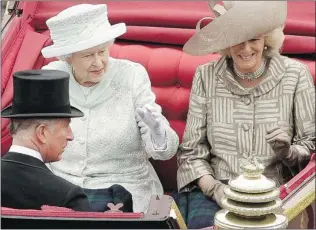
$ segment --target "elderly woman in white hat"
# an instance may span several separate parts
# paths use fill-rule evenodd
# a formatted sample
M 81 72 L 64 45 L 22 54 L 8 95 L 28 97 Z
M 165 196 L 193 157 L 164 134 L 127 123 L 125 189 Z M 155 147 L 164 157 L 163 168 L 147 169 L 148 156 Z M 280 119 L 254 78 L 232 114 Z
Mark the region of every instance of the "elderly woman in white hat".
M 161 107 L 155 103 L 155 96 L 151 89 L 150 79 L 143 65 L 126 60 L 120 60 L 109 57 L 109 47 L 113 42 L 113 40 L 126 32 L 126 27 L 124 23 L 109 25 L 107 7 L 104 3 L 99 5 L 79 4 L 66 9 L 48 20 L 47 24 L 54 44 L 41 50 L 44 57 L 57 57 L 59 61 L 52 62 L 42 68 L 64 70 L 70 74 L 70 99 L 71 103 L 84 111 L 85 115 L 82 119 L 73 119 L 71 125 L 75 139 L 65 150 L 62 160 L 49 165 L 55 174 L 83 188 L 94 189 L 108 188 L 114 184 L 119 184 L 128 190 L 133 196 L 133 206 L 134 212 L 147 211 L 151 195 L 163 195 L 163 189 L 160 181 L 148 158 L 153 158 L 159 160 L 166 160 L 174 156 L 177 150 L 179 141 L 177 134 L 171 129 L 167 120 L 161 113 Z
M 209 5 L 217 18 L 200 30 L 201 19 L 197 25 L 197 31 L 184 46 L 184 52 L 193 55 L 204 55 L 215 52 L 221 53 L 222 57 L 218 60 L 199 66 L 196 71 L 193 82 L 186 128 L 182 143 L 177 156 L 178 160 L 178 166 L 177 178 L 179 194 L 176 195 L 176 199 L 188 224 L 188 228 L 199 228 L 213 225 L 213 217 L 221 204 L 224 189 L 228 180 L 235 177 L 241 172 L 240 166 L 246 159 L 255 156 L 265 167 L 264 174 L 275 181 L 277 185 L 284 184 L 299 166 L 303 167 L 310 157 L 310 153 L 315 150 L 315 89 L 311 75 L 307 67 L 299 62 L 280 55 L 279 51 L 283 43 L 284 37 L 283 31 L 287 10 L 287 1 L 272 2 L 268 1 L 235 1 L 225 2 L 222 6 L 214 1 L 210 1 Z

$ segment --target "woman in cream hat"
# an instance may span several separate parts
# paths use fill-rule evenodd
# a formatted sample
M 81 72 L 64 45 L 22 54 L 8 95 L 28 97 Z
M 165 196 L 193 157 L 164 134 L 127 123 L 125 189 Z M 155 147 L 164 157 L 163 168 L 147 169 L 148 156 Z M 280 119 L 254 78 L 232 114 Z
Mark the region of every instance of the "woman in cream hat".
M 139 64 L 126 60 L 120 60 L 109 57 L 109 47 L 115 39 L 127 31 L 124 23 L 112 25 L 108 21 L 106 5 L 79 4 L 66 9 L 48 20 L 47 24 L 54 44 L 41 50 L 44 57 L 57 57 L 59 61 L 52 62 L 42 68 L 64 70 L 70 74 L 70 102 L 85 112 L 85 116 L 80 119 L 73 119 L 71 125 L 75 139 L 65 150 L 62 160 L 58 162 L 50 164 L 52 171 L 57 175 L 69 181 L 86 189 L 103 189 L 118 184 L 127 189 L 133 196 L 133 212 L 146 212 L 151 195 L 163 195 L 163 189 L 157 175 L 148 159 L 150 157 L 160 160 L 170 159 L 176 153 L 179 141 L 176 133 L 171 129 L 167 120 L 161 115 L 161 107 L 155 103 L 155 96 L 151 89 L 151 84 L 145 68 Z
M 309 159 L 311 151 L 315 151 L 315 89 L 311 75 L 307 67 L 299 62 L 280 55 L 279 51 L 284 39 L 283 29 L 285 22 L 287 10 L 287 5 L 286 1 L 273 2 L 269 1 L 230 1 L 220 5 L 210 0 L 209 5 L 217 18 L 200 30 L 200 24 L 203 19 L 197 24 L 197 31 L 184 46 L 184 52 L 193 55 L 203 55 L 215 52 L 221 53 L 222 57 L 218 60 L 199 66 L 196 71 L 192 86 L 188 116 L 184 137 L 177 156 L 178 164 L 177 180 L 179 193 L 175 197 L 181 211 L 187 222 L 189 228 L 200 228 L 213 225 L 213 217 L 220 208 L 224 189 L 229 179 L 236 177 L 240 172 L 240 165 L 248 158 L 254 155 L 264 164 L 265 170 L 264 174 L 275 181 L 278 185 L 285 183 L 293 173 L 297 172 Z

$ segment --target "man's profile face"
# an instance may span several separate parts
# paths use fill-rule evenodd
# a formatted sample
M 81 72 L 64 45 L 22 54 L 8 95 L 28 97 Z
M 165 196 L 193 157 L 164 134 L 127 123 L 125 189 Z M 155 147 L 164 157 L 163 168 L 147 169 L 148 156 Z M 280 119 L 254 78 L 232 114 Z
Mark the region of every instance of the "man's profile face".
M 46 162 L 52 162 L 61 160 L 62 156 L 62 154 L 67 145 L 68 141 L 72 141 L 73 139 L 73 134 L 70 125 L 70 118 L 63 118 L 59 119 L 56 119 L 53 123 L 51 129 L 48 130 L 46 148 L 45 147 L 46 157 Z

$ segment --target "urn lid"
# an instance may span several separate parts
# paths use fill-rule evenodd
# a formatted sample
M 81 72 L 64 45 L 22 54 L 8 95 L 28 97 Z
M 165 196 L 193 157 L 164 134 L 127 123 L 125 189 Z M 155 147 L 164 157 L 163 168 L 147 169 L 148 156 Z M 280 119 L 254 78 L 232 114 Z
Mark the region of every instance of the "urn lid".
M 276 189 L 276 185 L 274 181 L 266 177 L 262 174 L 264 172 L 264 168 L 263 164 L 259 163 L 258 159 L 257 159 L 256 155 L 252 155 L 246 159 L 242 162 L 240 167 L 242 171 L 242 174 L 236 178 L 230 180 L 228 183 L 231 189 L 239 192 L 250 193 L 260 193 L 269 192 L 275 189 Z

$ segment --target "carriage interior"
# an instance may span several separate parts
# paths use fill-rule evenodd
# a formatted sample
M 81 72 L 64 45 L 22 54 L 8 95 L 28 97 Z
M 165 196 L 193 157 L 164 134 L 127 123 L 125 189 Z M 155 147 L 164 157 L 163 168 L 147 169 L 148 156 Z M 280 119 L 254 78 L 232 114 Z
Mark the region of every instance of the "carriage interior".
M 195 70 L 198 65 L 218 59 L 221 55 L 215 54 L 193 57 L 182 52 L 182 45 L 194 34 L 196 22 L 201 18 L 210 15 L 206 2 L 201 1 L 108 1 L 109 17 L 111 24 L 122 22 L 127 23 L 127 33 L 116 40 L 109 51 L 112 57 L 131 60 L 140 63 L 145 67 L 149 74 L 153 90 L 157 97 L 157 103 L 161 105 L 164 115 L 169 121 L 171 126 L 177 133 L 181 141 L 185 127 L 189 101 L 190 90 Z M 52 58 L 46 59 L 41 55 L 41 49 L 52 43 L 45 21 L 65 8 L 80 2 L 20 1 L 18 8 L 23 10 L 22 14 L 12 19 L 2 40 L 1 109 L 7 106 L 12 102 L 13 90 L 12 72 L 27 69 L 38 69 L 56 59 Z M 284 32 L 286 37 L 282 50 L 282 54 L 298 60 L 306 64 L 309 68 L 316 84 L 315 71 L 315 2 L 302 2 L 288 1 L 288 15 Z M 152 161 L 163 186 L 166 194 L 176 190 L 176 173 L 177 168 L 176 157 L 166 161 Z M 289 188 L 294 189 L 307 178 L 311 176 L 315 179 L 315 159 L 313 158 L 308 169 L 300 173 L 290 186 L 281 186 L 281 193 L 284 200 L 290 193 Z M 12 142 L 12 139 L 7 128 L 9 120 L 2 118 L 1 127 L 1 152 L 2 156 L 7 152 Z M 31 213 L 7 210 L 7 215 L 19 216 L 23 215 L 36 216 L 40 219 L 49 216 L 54 216 L 53 212 L 37 211 L 43 214 Z M 309 211 L 309 221 L 306 227 L 313 227 L 315 220 L 315 189 L 314 191 L 313 201 L 309 201 L 306 207 Z M 70 214 L 79 218 L 87 218 L 87 214 Z M 140 214 L 134 213 L 130 218 L 141 218 Z M 111 214 L 113 218 L 126 218 L 117 214 Z M 103 3 L 103 1 L 89 1 L 89 3 Z M 309 204 L 314 202 L 314 210 Z M 96 214 L 90 218 L 98 218 Z M 1 212 L 5 213 L 5 206 Z M 59 216 L 66 216 L 59 212 Z

